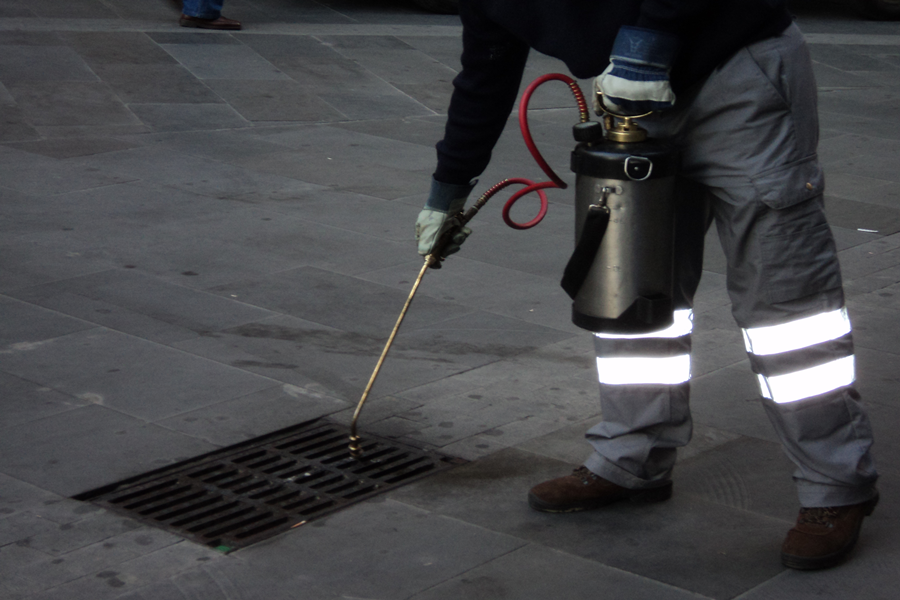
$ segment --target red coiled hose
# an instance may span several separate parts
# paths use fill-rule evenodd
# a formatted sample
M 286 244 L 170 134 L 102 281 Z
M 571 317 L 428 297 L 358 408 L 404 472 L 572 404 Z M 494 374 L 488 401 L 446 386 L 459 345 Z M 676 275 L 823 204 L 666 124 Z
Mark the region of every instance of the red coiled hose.
M 541 85 L 552 80 L 562 81 L 568 85 L 576 99 L 580 115 L 580 122 L 587 122 L 590 117 L 585 98 L 578 84 L 569 76 L 558 73 L 550 73 L 542 76 L 533 81 L 526 89 L 523 94 L 519 109 L 519 124 L 526 145 L 535 160 L 551 181 L 538 183 L 524 178 L 513 178 L 505 180 L 487 192 L 491 195 L 506 186 L 515 183 L 526 185 L 507 200 L 502 211 L 503 220 L 509 226 L 515 229 L 527 229 L 535 226 L 543 219 L 547 212 L 548 204 L 545 189 L 554 188 L 566 189 L 567 185 L 553 170 L 544 159 L 533 140 L 527 120 L 528 105 L 532 94 Z M 518 199 L 525 195 L 536 191 L 540 199 L 540 207 L 537 217 L 525 223 L 518 223 L 512 220 L 509 214 L 512 207 Z

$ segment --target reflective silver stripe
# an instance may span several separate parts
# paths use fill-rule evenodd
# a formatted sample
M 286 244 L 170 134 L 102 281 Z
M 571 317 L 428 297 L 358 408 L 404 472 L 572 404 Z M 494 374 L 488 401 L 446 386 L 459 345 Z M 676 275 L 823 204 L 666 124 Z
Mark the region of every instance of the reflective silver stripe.
M 779 325 L 743 329 L 746 352 L 761 356 L 775 354 L 809 347 L 824 342 L 836 339 L 851 332 L 851 326 L 846 307 L 838 310 L 800 319 Z
M 600 383 L 611 385 L 638 384 L 650 384 L 671 385 L 683 383 L 690 380 L 691 374 L 691 362 L 689 354 L 670 357 L 627 357 L 597 357 L 597 368 Z
M 596 337 L 607 339 L 630 339 L 661 338 L 670 339 L 679 337 L 690 334 L 692 330 L 693 313 L 691 309 L 674 310 L 673 319 L 673 325 L 661 331 L 642 334 L 616 334 L 594 333 Z
M 758 375 L 759 383 L 762 396 L 780 404 L 794 402 L 829 392 L 851 384 L 855 381 L 855 357 L 851 355 L 825 364 L 787 374 L 767 377 L 763 375 Z

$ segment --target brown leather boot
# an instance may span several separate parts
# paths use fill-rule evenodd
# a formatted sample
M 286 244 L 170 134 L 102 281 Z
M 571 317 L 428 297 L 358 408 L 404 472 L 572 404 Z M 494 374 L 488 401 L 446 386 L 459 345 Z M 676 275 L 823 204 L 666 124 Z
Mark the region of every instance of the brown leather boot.
M 667 482 L 662 486 L 649 489 L 631 489 L 620 486 L 604 479 L 583 466 L 574 470 L 572 474 L 541 483 L 531 489 L 528 496 L 529 507 L 539 511 L 555 513 L 574 512 L 594 509 L 625 499 L 635 503 L 664 501 L 670 498 L 672 493 L 672 482 Z
M 789 531 L 782 547 L 782 562 L 784 566 L 795 569 L 806 570 L 825 569 L 836 565 L 848 555 L 856 543 L 864 516 L 871 515 L 878 501 L 878 495 L 863 503 L 848 506 L 832 507 L 800 508 L 796 526 Z

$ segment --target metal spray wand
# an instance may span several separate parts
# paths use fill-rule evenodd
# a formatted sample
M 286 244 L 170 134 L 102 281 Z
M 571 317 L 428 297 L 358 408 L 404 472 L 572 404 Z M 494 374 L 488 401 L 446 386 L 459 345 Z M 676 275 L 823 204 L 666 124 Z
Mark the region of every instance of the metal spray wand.
M 547 200 L 544 190 L 550 188 L 566 188 L 566 184 L 556 175 L 540 154 L 530 134 L 527 119 L 529 97 L 541 85 L 554 79 L 566 83 L 574 95 L 578 105 L 580 122 L 585 124 L 590 118 L 585 98 L 578 85 L 571 77 L 557 73 L 551 73 L 538 78 L 526 89 L 519 107 L 519 123 L 527 146 L 543 171 L 550 177 L 551 181 L 538 183 L 524 178 L 510 178 L 502 180 L 488 190 L 466 211 L 455 216 L 456 223 L 443 234 L 436 244 L 431 254 L 427 256 L 403 308 L 358 404 L 351 423 L 350 443 L 349 447 L 351 456 L 358 459 L 362 457 L 360 438 L 357 432 L 357 423 L 360 413 L 421 281 L 428 268 L 440 269 L 442 260 L 441 253 L 452 238 L 486 203 L 493 195 L 512 184 L 519 184 L 527 187 L 516 192 L 507 202 L 503 212 L 504 222 L 516 229 L 526 229 L 534 226 L 543 218 L 547 207 Z M 541 198 L 541 210 L 537 218 L 527 224 L 519 224 L 512 221 L 509 216 L 509 210 L 519 198 L 534 191 Z
M 419 286 L 427 270 L 441 268 L 441 263 L 444 259 L 441 254 L 446 246 L 459 231 L 471 220 L 493 195 L 509 185 L 519 183 L 526 183 L 521 179 L 512 178 L 501 181 L 488 190 L 467 210 L 452 218 L 455 222 L 441 237 L 435 245 L 431 254 L 427 255 L 403 308 L 382 352 L 354 413 L 350 428 L 350 441 L 349 448 L 351 456 L 358 459 L 362 457 L 361 439 L 357 432 L 357 422 L 365 403 Z

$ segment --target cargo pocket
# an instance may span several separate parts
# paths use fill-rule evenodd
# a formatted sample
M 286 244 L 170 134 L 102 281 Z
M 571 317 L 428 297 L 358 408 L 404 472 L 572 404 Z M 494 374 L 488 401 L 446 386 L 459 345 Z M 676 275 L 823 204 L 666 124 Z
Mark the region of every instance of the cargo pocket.
M 824 191 L 824 177 L 815 155 L 761 174 L 753 178 L 758 200 L 773 210 L 766 219 L 765 231 L 760 232 L 761 277 L 762 288 L 768 302 L 773 304 L 795 300 L 829 290 L 840 288 L 842 284 L 836 248 L 830 228 L 825 219 L 819 198 Z
M 771 208 L 778 210 L 786 208 L 823 194 L 824 190 L 824 174 L 815 154 L 764 172 L 752 178 L 758 199 Z

